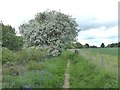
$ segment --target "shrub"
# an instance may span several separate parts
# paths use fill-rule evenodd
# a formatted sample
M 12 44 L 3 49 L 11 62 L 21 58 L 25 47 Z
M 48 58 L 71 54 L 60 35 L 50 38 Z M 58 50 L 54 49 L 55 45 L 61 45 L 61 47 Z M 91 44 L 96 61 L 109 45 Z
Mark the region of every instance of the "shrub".
M 26 48 L 21 51 L 17 53 L 17 57 L 18 61 L 23 62 L 28 62 L 30 60 L 39 61 L 43 60 L 43 59 L 45 56 L 46 51 L 44 50 L 42 50 L 38 48 L 39 49 L 31 48 Z
M 29 48 L 28 51 L 28 55 L 30 60 L 40 61 L 44 58 L 46 54 L 46 50 L 43 50 L 39 48 Z
M 21 62 L 28 61 L 27 48 L 26 50 L 24 49 L 20 51 L 21 52 L 16 53 L 16 58 L 18 62 Z
M 3 68 L 3 74 L 6 75 L 10 75 L 15 76 L 19 75 L 19 71 L 17 67 L 13 66 L 12 66 L 8 68 Z
M 13 52 L 6 48 L 2 48 L 2 64 L 5 64 L 7 62 L 14 62 L 15 60 L 15 54 Z
M 28 69 L 31 70 L 40 70 L 44 67 L 43 66 L 42 64 L 35 61 L 33 61 L 31 60 L 28 64 Z

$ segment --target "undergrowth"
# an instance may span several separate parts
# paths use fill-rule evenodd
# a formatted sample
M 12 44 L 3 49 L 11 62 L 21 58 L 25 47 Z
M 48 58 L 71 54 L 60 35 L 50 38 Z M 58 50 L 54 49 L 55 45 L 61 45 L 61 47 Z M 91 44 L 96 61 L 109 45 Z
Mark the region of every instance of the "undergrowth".
M 22 66 L 24 68 L 25 66 L 25 72 L 20 73 L 22 74 L 17 75 L 13 75 L 11 74 L 14 70 L 12 72 L 12 69 L 8 70 L 8 67 L 6 67 L 7 69 L 6 73 L 4 70 L 3 81 L 3 88 L 22 88 L 26 87 L 33 88 L 62 88 L 62 87 L 64 83 L 64 79 L 65 75 L 64 77 L 65 69 L 66 69 L 67 59 L 70 55 L 70 53 L 66 51 L 67 52 L 64 52 L 61 56 L 49 58 L 45 59 L 47 60 L 41 61 L 31 60 L 26 63 Z M 17 66 L 13 66 L 16 72 L 17 69 L 15 67 Z M 20 64 L 16 65 L 19 66 L 19 65 Z

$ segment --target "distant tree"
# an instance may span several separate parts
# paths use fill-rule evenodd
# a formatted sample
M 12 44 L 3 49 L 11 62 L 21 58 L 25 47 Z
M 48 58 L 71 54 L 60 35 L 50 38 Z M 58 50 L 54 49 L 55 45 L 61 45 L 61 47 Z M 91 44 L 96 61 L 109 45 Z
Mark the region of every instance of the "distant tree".
M 77 48 L 83 48 L 83 45 L 81 43 L 77 42 L 76 41 Z
M 23 38 L 19 36 L 16 36 L 15 29 L 10 26 L 11 25 L 6 25 L 2 24 L 2 47 L 6 47 L 11 50 L 19 50 L 23 45 Z
M 109 47 L 111 48 L 114 47 L 120 47 L 119 44 L 120 42 L 116 43 L 108 44 L 106 47 L 110 48 Z
M 118 44 L 118 47 L 120 47 L 120 41 Z
M 51 53 L 54 57 L 53 53 L 52 52 L 56 52 L 54 54 L 58 54 L 56 53 L 60 50 L 61 52 L 65 47 L 66 49 L 66 46 L 72 42 L 74 42 L 79 30 L 78 29 L 77 27 L 78 25 L 75 20 L 75 19 L 68 15 L 66 15 L 60 12 L 54 11 L 49 11 L 47 10 L 42 13 L 38 13 L 35 17 L 36 18 L 29 21 L 29 22 L 20 26 L 19 29 L 24 38 L 24 39 L 26 46 L 26 47 L 30 47 L 32 46 L 36 47 L 47 48 L 50 54 Z
M 98 47 L 94 45 L 92 46 L 88 46 L 91 48 L 96 48 Z
M 101 48 L 104 48 L 105 46 L 103 42 L 101 45 Z
M 89 48 L 89 44 L 86 43 L 84 46 L 85 48 Z
M 73 48 L 83 48 L 83 45 L 79 42 L 77 41 L 73 43 Z

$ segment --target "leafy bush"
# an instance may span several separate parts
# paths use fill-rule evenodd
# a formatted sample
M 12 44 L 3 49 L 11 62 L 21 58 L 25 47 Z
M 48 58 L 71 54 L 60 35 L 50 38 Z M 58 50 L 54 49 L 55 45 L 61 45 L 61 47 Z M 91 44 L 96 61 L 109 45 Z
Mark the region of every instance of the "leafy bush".
M 3 78 L 2 81 L 2 88 L 12 88 L 14 83 L 14 81 L 16 78 L 10 75 L 3 75 L 2 78 Z
M 43 65 L 42 64 L 35 61 L 33 61 L 31 60 L 28 64 L 28 69 L 31 70 L 39 70 L 43 69 Z
M 6 48 L 2 48 L 2 64 L 5 64 L 7 62 L 14 62 L 15 60 L 15 54 L 13 52 Z
M 26 48 L 21 51 L 17 53 L 17 57 L 18 61 L 23 62 L 28 62 L 29 60 L 40 61 L 44 59 L 42 58 L 44 58 L 46 54 L 46 50 L 42 50 L 38 48 L 39 49 L 31 48 Z
M 2 68 L 2 74 L 4 75 L 8 75 L 15 76 L 23 74 L 25 71 L 26 73 L 27 67 L 27 65 L 23 64 L 20 65 L 19 63 L 19 65 L 15 63 L 10 63 L 10 66 L 9 64 L 5 64 Z
M 19 73 L 19 71 L 17 67 L 13 66 L 12 66 L 8 68 L 3 68 L 3 75 L 8 75 L 17 76 Z
M 21 51 L 16 53 L 16 58 L 18 62 L 23 62 L 28 61 L 28 57 L 27 53 L 28 53 L 26 48 L 26 50 L 24 49 L 22 50 Z

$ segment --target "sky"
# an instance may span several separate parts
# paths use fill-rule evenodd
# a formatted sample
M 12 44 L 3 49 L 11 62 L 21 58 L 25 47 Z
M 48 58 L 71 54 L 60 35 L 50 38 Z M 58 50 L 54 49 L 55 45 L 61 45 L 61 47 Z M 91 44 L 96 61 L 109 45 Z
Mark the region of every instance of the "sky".
M 78 33 L 77 40 L 83 45 L 87 43 L 90 45 L 93 45 L 100 46 L 102 42 L 103 43 L 106 45 L 111 44 L 109 43 L 114 43 L 118 42 L 118 1 L 120 0 L 0 0 L 0 19 L 5 25 L 9 24 L 10 25 L 16 29 L 17 34 L 19 34 L 19 30 L 18 27 L 22 24 L 28 22 L 29 20 L 34 18 L 34 17 L 37 13 L 42 12 L 48 9 L 53 10 L 61 11 L 62 13 L 72 15 L 73 18 L 76 18 L 76 22 L 79 24 L 79 28 L 82 30 Z

